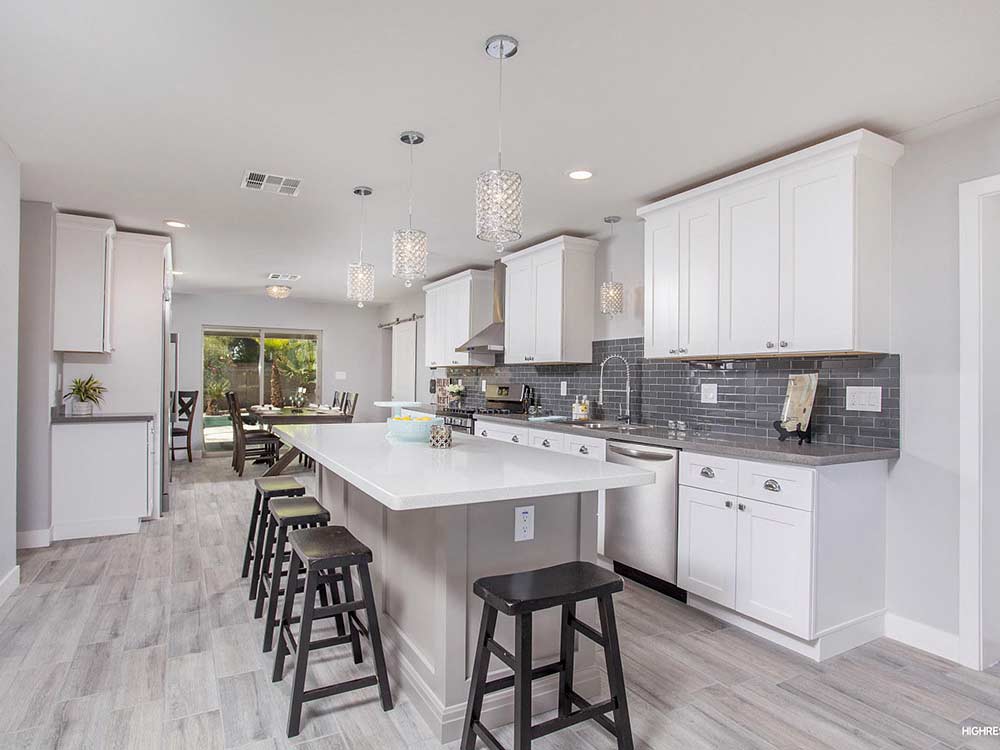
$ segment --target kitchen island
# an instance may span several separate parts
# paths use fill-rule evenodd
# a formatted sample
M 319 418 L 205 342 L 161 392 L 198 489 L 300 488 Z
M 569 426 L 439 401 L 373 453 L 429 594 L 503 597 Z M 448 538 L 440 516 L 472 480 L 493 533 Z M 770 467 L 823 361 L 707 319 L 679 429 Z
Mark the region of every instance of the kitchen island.
M 319 469 L 319 501 L 330 510 L 334 523 L 345 526 L 374 551 L 372 571 L 383 631 L 391 646 L 387 649 L 390 674 L 401 685 L 442 743 L 460 737 L 482 604 L 472 593 L 472 583 L 479 577 L 527 570 L 574 560 L 594 561 L 597 547 L 597 492 L 652 483 L 652 472 L 566 455 L 555 455 L 514 444 L 496 444 L 456 433 L 452 449 L 432 449 L 424 443 L 389 442 L 384 423 L 332 425 L 287 425 L 274 428 L 281 439 L 314 459 Z M 551 609 L 535 616 L 533 654 L 536 665 L 558 659 L 559 611 Z M 591 698 L 600 692 L 594 645 L 579 638 L 576 660 L 576 692 Z M 488 695 L 482 712 L 486 725 L 500 725 L 512 721 L 512 698 L 510 690 Z M 533 711 L 538 714 L 556 707 L 556 681 L 552 677 L 534 681 Z M 515 508 L 533 507 L 533 539 L 515 542 Z M 513 624 L 502 616 L 497 639 L 508 649 L 513 649 Z M 580 617 L 596 624 L 596 614 L 592 606 L 580 606 Z M 510 672 L 502 666 L 490 678 Z

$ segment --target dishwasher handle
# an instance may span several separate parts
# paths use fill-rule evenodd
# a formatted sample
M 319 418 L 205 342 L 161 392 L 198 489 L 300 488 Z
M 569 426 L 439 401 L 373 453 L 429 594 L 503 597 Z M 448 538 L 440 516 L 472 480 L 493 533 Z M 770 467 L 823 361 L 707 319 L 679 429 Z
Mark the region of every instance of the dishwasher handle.
M 637 449 L 624 447 L 618 444 L 609 444 L 607 450 L 610 452 L 641 460 L 658 461 L 668 461 L 673 459 L 674 454 L 649 451 L 645 451 Z

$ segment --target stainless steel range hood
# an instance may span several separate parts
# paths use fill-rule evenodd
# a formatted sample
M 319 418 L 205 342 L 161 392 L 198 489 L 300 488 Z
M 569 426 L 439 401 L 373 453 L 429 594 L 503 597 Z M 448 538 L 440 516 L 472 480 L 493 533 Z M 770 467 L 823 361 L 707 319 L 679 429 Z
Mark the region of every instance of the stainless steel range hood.
M 456 352 L 491 353 L 504 352 L 504 314 L 506 266 L 498 259 L 494 264 L 493 273 L 493 318 L 492 323 L 471 337 L 468 341 L 456 348 Z

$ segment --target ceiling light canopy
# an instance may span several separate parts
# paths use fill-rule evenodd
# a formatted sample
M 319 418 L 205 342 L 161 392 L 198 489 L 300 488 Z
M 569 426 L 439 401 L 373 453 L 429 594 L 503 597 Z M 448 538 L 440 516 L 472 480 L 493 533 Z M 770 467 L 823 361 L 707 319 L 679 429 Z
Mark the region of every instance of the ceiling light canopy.
M 406 229 L 398 229 L 393 232 L 392 243 L 392 275 L 404 281 L 404 286 L 408 288 L 412 286 L 412 281 L 425 277 L 428 252 L 428 241 L 426 232 L 412 227 L 413 202 L 413 147 L 424 142 L 424 135 L 416 131 L 404 131 L 400 136 L 400 141 L 409 146 L 409 179 L 408 224 Z
M 518 41 L 509 35 L 494 35 L 487 40 L 485 50 L 489 56 L 499 61 L 498 109 L 497 121 L 498 147 L 497 168 L 482 172 L 477 179 L 476 196 L 476 235 L 478 239 L 495 244 L 498 253 L 503 252 L 504 245 L 521 238 L 522 215 L 521 176 L 516 172 L 502 169 L 502 102 L 503 82 L 502 75 L 504 59 L 512 57 L 518 50 Z
M 602 314 L 612 317 L 617 314 L 622 314 L 624 310 L 624 287 L 622 283 L 613 280 L 613 272 L 609 271 L 609 280 L 602 283 L 600 290 L 600 307 Z M 621 221 L 621 216 L 607 216 L 602 220 L 611 226 L 608 250 L 610 252 L 614 236 L 614 226 Z M 609 269 L 612 267 L 609 261 Z
M 273 299 L 285 299 L 290 295 L 292 288 L 286 285 L 269 285 L 265 287 L 265 292 L 267 296 Z
M 356 186 L 352 192 L 359 197 L 361 205 L 361 214 L 359 255 L 357 263 L 350 263 L 348 269 L 348 299 L 355 302 L 358 308 L 363 308 L 365 303 L 374 301 L 375 285 L 375 269 L 373 265 L 364 261 L 364 236 L 366 213 L 366 198 L 373 193 L 372 187 L 364 186 Z
M 592 178 L 594 174 L 590 171 L 585 169 L 579 169 L 568 172 L 568 175 L 571 179 L 580 181 L 584 180 L 588 180 Z
M 174 219 L 168 219 L 163 222 L 166 226 L 173 228 L 188 228 L 190 224 Z

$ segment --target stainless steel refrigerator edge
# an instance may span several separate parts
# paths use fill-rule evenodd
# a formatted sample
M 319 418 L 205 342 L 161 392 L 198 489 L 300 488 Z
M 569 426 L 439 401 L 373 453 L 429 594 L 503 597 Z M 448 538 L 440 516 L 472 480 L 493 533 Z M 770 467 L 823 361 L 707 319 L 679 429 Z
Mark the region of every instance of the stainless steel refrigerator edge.
M 606 492 L 604 554 L 610 559 L 675 585 L 677 576 L 678 450 L 610 441 L 607 447 L 607 461 L 652 471 L 656 477 L 654 484 L 615 490 Z

